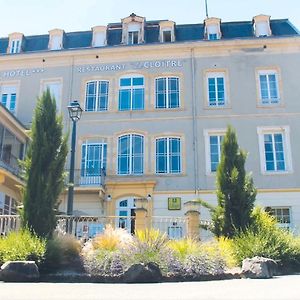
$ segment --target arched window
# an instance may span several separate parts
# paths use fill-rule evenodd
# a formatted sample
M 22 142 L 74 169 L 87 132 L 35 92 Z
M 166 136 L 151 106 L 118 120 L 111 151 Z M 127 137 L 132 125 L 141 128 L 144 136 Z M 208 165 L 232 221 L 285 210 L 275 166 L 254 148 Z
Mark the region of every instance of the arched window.
M 118 174 L 120 175 L 139 174 L 143 174 L 144 156 L 144 137 L 140 135 L 134 134 L 124 135 L 119 137 L 118 142 Z
M 86 96 L 85 107 L 85 111 L 106 111 L 108 108 L 108 100 L 109 82 L 105 80 L 101 80 L 97 81 L 91 81 L 87 82 L 86 87 Z
M 144 108 L 144 77 L 140 75 L 134 75 L 136 76 L 129 75 L 128 76 L 120 78 L 119 93 L 119 109 L 120 111 L 131 110 L 143 110 Z

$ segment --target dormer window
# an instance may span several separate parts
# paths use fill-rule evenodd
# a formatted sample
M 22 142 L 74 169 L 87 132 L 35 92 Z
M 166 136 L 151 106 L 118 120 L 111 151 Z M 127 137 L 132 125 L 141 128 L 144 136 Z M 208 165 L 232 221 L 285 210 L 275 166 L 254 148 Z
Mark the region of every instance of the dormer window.
M 48 46 L 49 50 L 59 50 L 63 49 L 63 41 L 64 31 L 60 29 L 54 29 L 50 31 L 49 32 L 49 42 Z
M 254 33 L 256 37 L 266 37 L 271 35 L 270 20 L 270 16 L 264 15 L 258 15 L 253 18 L 253 25 Z
M 173 21 L 162 21 L 159 23 L 160 29 L 160 38 L 159 36 L 160 42 L 174 42 L 175 40 L 175 34 L 174 30 L 175 24 Z
M 204 34 L 205 34 L 204 38 L 208 40 L 217 40 L 221 38 L 221 31 L 220 27 L 221 19 L 217 18 L 208 18 L 204 21 L 205 27 Z
M 8 50 L 7 52 L 12 54 L 19 53 L 21 52 L 22 48 L 23 34 L 21 33 L 13 33 L 9 35 L 9 45 Z
M 122 19 L 122 43 L 130 45 L 143 43 L 144 41 L 144 28 L 145 18 L 143 17 L 138 16 L 132 13 L 129 17 Z
M 106 26 L 96 26 L 92 28 L 93 34 L 92 48 L 93 47 L 101 47 L 106 45 L 107 44 L 106 31 Z

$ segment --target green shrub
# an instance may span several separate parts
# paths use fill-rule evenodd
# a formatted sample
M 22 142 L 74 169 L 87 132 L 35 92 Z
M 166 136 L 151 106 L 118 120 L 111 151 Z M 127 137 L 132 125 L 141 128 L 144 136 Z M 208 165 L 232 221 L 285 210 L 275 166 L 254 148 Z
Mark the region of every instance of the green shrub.
M 43 261 L 45 255 L 46 247 L 46 241 L 29 232 L 30 231 L 25 229 L 17 232 L 12 232 L 6 237 L 0 238 L 0 265 L 7 261 L 16 261 L 18 260 L 23 261 L 28 260 L 32 260 L 39 264 Z
M 200 250 L 200 243 L 190 238 L 185 238 L 187 239 L 173 240 L 169 241 L 167 245 L 173 252 L 175 256 L 179 258 L 180 260 L 184 260 L 187 256 L 192 255 L 196 255 Z
M 46 251 L 45 258 L 45 262 L 42 268 L 49 270 L 54 270 L 63 268 L 67 266 L 72 266 L 80 257 L 81 246 L 79 242 L 76 238 L 71 235 L 65 234 L 67 235 L 56 235 L 51 239 L 47 241 Z
M 300 266 L 300 244 L 299 239 L 297 239 L 289 232 L 287 230 L 281 229 L 277 226 L 275 219 L 266 212 L 259 208 L 255 208 L 253 212 L 254 223 L 246 230 L 238 234 L 233 240 L 232 246 L 237 260 L 240 263 L 247 257 L 261 256 L 271 258 L 279 262 L 280 265 L 289 267 L 290 266 Z

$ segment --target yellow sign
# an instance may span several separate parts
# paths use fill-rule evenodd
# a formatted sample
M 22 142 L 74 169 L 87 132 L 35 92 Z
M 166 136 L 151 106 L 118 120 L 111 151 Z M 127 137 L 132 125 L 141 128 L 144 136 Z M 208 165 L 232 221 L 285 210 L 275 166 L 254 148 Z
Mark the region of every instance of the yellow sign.
M 181 198 L 179 197 L 169 197 L 168 200 L 168 209 L 171 210 L 180 210 L 181 208 Z

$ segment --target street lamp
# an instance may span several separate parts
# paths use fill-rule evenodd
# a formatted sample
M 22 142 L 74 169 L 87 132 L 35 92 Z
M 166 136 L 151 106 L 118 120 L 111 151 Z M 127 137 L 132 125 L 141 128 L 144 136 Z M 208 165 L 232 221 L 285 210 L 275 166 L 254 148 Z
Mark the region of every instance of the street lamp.
M 75 158 L 76 136 L 76 122 L 80 120 L 82 112 L 82 109 L 79 104 L 78 101 L 72 101 L 67 108 L 68 108 L 69 116 L 73 123 L 72 131 L 71 148 L 70 168 L 69 177 L 68 199 L 67 206 L 67 215 L 72 215 L 73 213 L 73 209 L 74 187 L 74 174 Z

